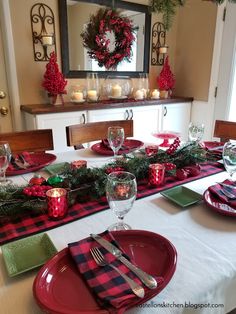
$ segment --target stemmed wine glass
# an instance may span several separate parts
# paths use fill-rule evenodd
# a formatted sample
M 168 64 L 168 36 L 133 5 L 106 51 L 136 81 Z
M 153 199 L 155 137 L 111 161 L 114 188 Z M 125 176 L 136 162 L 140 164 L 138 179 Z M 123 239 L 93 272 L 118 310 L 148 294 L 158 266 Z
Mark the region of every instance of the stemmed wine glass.
M 131 209 L 136 198 L 137 190 L 137 184 L 135 176 L 131 173 L 123 171 L 116 171 L 118 172 L 113 172 L 108 175 L 106 189 L 106 196 L 110 207 L 118 218 L 119 222 L 112 225 L 107 230 L 128 230 L 132 228 L 128 224 L 124 223 L 124 217 Z
M 5 174 L 7 168 L 10 162 L 11 158 L 11 152 L 9 144 L 6 142 L 0 142 L 0 186 L 2 186 L 10 183 L 12 181 L 8 179 L 6 179 Z
M 116 159 L 117 155 L 117 154 L 123 143 L 125 138 L 125 135 L 124 128 L 118 126 L 108 127 L 108 141 L 110 146 L 113 151 L 114 155 L 114 159 Z
M 204 124 L 200 123 L 196 123 L 190 122 L 189 127 L 189 131 L 188 136 L 189 134 L 189 140 L 193 142 L 200 142 L 202 140 L 204 133 L 204 128 L 205 128 Z
M 230 176 L 230 180 L 232 180 L 233 176 L 233 175 L 236 171 L 236 141 L 229 141 L 224 144 L 222 156 L 223 158 L 224 166 L 226 170 Z

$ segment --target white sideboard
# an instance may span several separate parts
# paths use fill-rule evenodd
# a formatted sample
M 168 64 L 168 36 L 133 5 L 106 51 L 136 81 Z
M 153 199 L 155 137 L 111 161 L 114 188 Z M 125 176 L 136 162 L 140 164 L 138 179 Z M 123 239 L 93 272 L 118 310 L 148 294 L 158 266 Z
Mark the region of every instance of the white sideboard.
M 186 140 L 188 136 L 188 127 L 191 115 L 191 101 L 184 102 L 168 103 L 163 104 L 141 105 L 136 106 L 135 104 L 128 106 L 123 106 L 116 108 L 112 107 L 103 109 L 101 105 L 99 109 L 92 109 L 91 106 L 83 110 L 75 110 L 65 112 L 65 107 L 63 112 L 27 112 L 27 110 L 22 110 L 26 130 L 51 128 L 53 130 L 54 146 L 54 152 L 60 152 L 74 149 L 66 145 L 66 136 L 65 127 L 70 125 L 82 123 L 104 121 L 112 120 L 133 119 L 134 123 L 134 138 L 147 142 L 155 143 L 155 139 L 152 135 L 152 132 L 158 130 L 165 130 L 178 132 L 183 140 Z M 27 106 L 22 107 L 27 108 Z

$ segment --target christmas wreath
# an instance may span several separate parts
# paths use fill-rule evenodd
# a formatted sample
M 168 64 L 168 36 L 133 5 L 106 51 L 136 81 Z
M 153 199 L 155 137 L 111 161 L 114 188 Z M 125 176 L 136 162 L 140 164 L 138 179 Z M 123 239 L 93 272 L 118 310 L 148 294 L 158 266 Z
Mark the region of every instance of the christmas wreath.
M 132 52 L 131 48 L 135 38 L 134 34 L 135 28 L 132 23 L 130 19 L 126 17 L 122 17 L 118 12 L 112 9 L 104 8 L 100 8 L 96 14 L 91 16 L 88 24 L 85 31 L 81 35 L 83 42 L 84 47 L 88 49 L 88 55 L 93 59 L 97 60 L 99 67 L 105 66 L 106 69 L 114 69 L 121 61 L 125 60 L 129 62 L 132 56 Z M 113 34 L 115 39 L 114 48 L 113 50 L 110 50 L 110 40 L 107 35 L 110 33 Z

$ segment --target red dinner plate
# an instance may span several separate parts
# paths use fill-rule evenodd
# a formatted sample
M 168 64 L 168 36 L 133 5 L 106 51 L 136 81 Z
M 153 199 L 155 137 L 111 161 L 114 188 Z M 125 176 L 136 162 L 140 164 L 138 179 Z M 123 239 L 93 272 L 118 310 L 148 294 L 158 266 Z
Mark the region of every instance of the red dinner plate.
M 10 176 L 19 175 L 27 173 L 36 171 L 50 164 L 57 159 L 55 155 L 50 153 L 38 152 L 39 153 L 34 153 L 30 154 L 31 159 L 33 164 L 32 165 L 32 166 L 26 169 L 19 169 L 13 170 L 7 169 L 6 172 L 6 176 Z
M 229 204 L 225 203 L 220 200 L 215 196 L 208 190 L 207 189 L 204 193 L 203 198 L 207 205 L 215 211 L 221 214 L 231 216 L 236 216 L 236 208 L 231 207 Z
M 118 153 L 118 155 L 126 154 L 133 151 L 134 150 L 139 148 L 145 144 L 141 141 L 133 139 L 125 139 L 123 145 L 124 148 L 119 150 Z M 95 152 L 99 154 L 111 156 L 115 155 L 110 147 L 105 145 L 101 142 L 100 142 L 93 145 L 92 145 L 91 149 Z
M 39 306 L 44 310 L 54 314 L 78 314 L 82 313 L 91 314 L 100 313 L 98 314 L 108 313 L 108 311 L 100 307 L 95 300 L 93 295 L 82 278 L 69 252 L 67 247 L 57 254 L 42 267 L 34 280 L 33 289 L 34 296 Z M 146 231 L 136 230 L 129 230 L 127 231 L 120 231 L 112 232 L 115 238 L 123 248 L 143 270 L 153 275 L 159 276 L 163 276 L 163 282 L 155 289 L 148 291 L 143 299 L 130 303 L 129 308 L 145 302 L 153 297 L 161 291 L 168 283 L 172 277 L 176 269 L 177 255 L 175 248 L 170 241 L 158 234 Z

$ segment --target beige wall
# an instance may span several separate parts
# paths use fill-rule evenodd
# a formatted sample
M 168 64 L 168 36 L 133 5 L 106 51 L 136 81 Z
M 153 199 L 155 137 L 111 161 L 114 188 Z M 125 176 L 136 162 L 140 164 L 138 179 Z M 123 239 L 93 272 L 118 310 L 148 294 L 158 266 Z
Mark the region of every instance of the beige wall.
M 216 19 L 217 10 L 217 6 L 207 1 L 188 0 L 185 6 L 179 10 L 179 15 L 176 39 L 177 37 L 175 60 L 175 65 L 176 83 L 175 94 L 183 96 L 193 96 L 195 100 L 208 101 L 209 86 L 211 71 L 211 67 L 213 52 L 214 39 Z
M 172 70 L 176 76 L 176 85 L 175 94 L 182 96 L 193 96 L 197 99 L 207 99 L 209 84 L 214 33 L 216 10 L 216 6 L 209 2 L 193 0 L 189 0 L 184 8 L 179 10 L 174 20 L 173 26 L 167 35 L 167 43 L 169 47 L 168 51 Z M 15 51 L 21 104 L 32 104 L 47 103 L 48 99 L 46 93 L 41 85 L 46 66 L 46 62 L 34 62 L 33 51 L 30 18 L 30 8 L 39 1 L 33 0 L 9 0 L 11 9 L 15 47 Z M 44 0 L 43 2 L 50 6 L 54 12 L 55 18 L 57 48 L 58 64 L 61 65 L 60 52 L 59 23 L 57 0 Z M 151 88 L 156 88 L 156 78 L 162 68 L 159 66 L 150 66 L 149 76 Z M 67 91 L 70 89 L 70 85 L 74 85 L 82 81 L 78 79 L 68 79 Z M 152 17 L 152 24 L 160 19 L 160 15 L 154 14 Z M 147 4 L 149 0 L 132 0 L 132 2 L 143 4 Z M 68 95 L 65 100 L 69 100 Z

